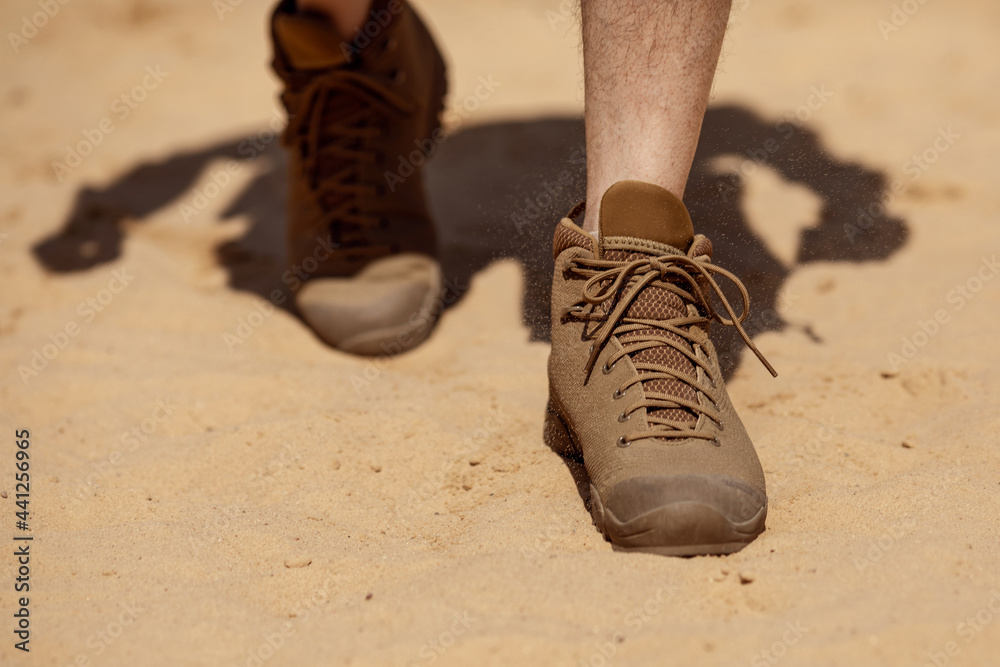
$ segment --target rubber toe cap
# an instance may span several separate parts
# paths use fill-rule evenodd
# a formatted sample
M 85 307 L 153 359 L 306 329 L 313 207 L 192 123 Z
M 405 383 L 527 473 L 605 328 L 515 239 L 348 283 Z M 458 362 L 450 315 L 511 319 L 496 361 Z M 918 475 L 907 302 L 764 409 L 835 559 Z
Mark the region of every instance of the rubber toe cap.
M 372 262 L 356 275 L 342 278 L 318 278 L 306 282 L 296 294 L 296 304 L 305 320 L 324 341 L 346 352 L 365 355 L 396 354 L 410 349 L 424 340 L 430 332 L 438 314 L 440 302 L 441 271 L 438 263 L 428 256 L 415 254 L 400 254 Z
M 600 511 L 605 532 L 614 544 L 620 548 L 678 554 L 725 553 L 737 550 L 754 539 L 763 530 L 766 513 L 766 498 L 764 493 L 739 480 L 730 477 L 703 475 L 679 475 L 675 476 L 642 476 L 629 479 L 616 484 L 602 501 Z

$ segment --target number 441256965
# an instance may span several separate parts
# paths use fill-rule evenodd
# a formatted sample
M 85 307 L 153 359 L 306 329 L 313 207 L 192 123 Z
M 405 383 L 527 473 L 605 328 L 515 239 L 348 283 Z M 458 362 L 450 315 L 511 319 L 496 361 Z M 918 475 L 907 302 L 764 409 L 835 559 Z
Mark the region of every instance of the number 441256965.
M 26 523 L 28 519 L 29 487 L 30 476 L 29 471 L 29 460 L 30 434 L 27 429 L 15 431 L 17 448 L 16 455 L 16 467 L 17 471 L 16 478 L 16 504 L 19 510 L 16 514 L 19 521 Z

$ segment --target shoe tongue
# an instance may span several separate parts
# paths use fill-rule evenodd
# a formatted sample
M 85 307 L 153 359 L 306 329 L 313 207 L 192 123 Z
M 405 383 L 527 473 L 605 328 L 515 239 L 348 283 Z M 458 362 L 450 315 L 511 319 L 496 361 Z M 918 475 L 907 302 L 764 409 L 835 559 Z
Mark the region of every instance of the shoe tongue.
M 626 180 L 613 184 L 605 193 L 601 200 L 599 216 L 599 244 L 602 254 L 607 246 L 647 253 L 674 252 L 686 253 L 694 237 L 693 225 L 685 206 L 677 197 L 662 187 L 644 182 Z
M 687 211 L 679 199 L 668 191 L 656 185 L 634 181 L 620 181 L 609 188 L 602 198 L 599 219 L 599 249 L 601 258 L 616 261 L 628 261 L 639 255 L 661 255 L 686 254 L 693 241 L 693 226 Z M 661 286 L 649 284 L 629 305 L 625 316 L 637 320 L 665 320 L 683 317 L 688 313 L 688 305 L 680 296 Z M 629 355 L 636 364 L 663 365 L 694 378 L 696 374 L 695 366 L 687 357 L 667 346 L 640 348 Z M 690 385 L 673 378 L 663 378 L 648 370 L 639 370 L 644 392 L 678 397 L 696 402 L 698 397 Z M 686 408 L 650 407 L 646 414 L 692 426 L 697 423 L 697 414 Z M 673 332 L 650 328 L 626 333 L 618 338 L 623 344 L 651 335 L 665 336 L 686 349 L 691 344 Z
M 341 45 L 343 41 L 332 22 L 321 13 L 280 13 L 275 18 L 274 28 L 276 37 L 284 56 L 294 70 L 320 70 L 333 68 L 347 63 L 347 56 Z

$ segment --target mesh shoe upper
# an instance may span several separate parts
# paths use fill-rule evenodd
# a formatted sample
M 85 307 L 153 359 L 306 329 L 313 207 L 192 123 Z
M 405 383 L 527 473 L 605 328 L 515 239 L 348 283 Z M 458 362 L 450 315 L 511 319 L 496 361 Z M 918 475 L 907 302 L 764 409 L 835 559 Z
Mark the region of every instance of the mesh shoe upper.
M 664 503 L 696 503 L 731 529 L 742 521 L 752 521 L 751 534 L 763 528 L 764 477 L 753 446 L 729 399 L 708 331 L 712 320 L 738 328 L 750 348 L 759 354 L 739 324 L 746 317 L 749 305 L 746 290 L 736 276 L 711 263 L 712 244 L 703 236 L 696 236 L 681 202 L 660 187 L 626 181 L 611 187 L 602 200 L 599 241 L 565 218 L 558 226 L 554 238 L 555 270 L 552 303 L 552 351 L 549 364 L 550 404 L 580 452 L 609 523 L 634 520 Z M 736 314 L 718 284 L 720 277 L 734 282 L 743 297 L 742 313 Z

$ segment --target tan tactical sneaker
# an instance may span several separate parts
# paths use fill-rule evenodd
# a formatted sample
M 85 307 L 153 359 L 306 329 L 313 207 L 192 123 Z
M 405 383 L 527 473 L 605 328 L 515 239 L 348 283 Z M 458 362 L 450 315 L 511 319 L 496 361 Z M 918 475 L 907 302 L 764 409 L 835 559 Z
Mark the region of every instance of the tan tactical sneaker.
M 330 21 L 318 14 L 296 12 L 294 0 L 281 1 L 273 16 L 274 68 L 286 86 L 281 98 L 290 117 L 283 139 L 288 150 L 290 179 L 287 237 L 291 267 L 285 278 L 296 292 L 295 301 L 304 318 L 325 341 L 342 350 L 359 354 L 392 354 L 415 346 L 429 335 L 440 307 L 441 274 L 421 166 L 443 137 L 438 120 L 446 90 L 445 64 L 426 28 L 411 7 L 401 0 L 375 0 L 368 22 L 352 42 L 345 42 Z
M 562 455 L 582 457 L 591 481 L 591 511 L 595 524 L 617 549 L 673 555 L 723 554 L 739 550 L 763 531 L 766 513 L 765 479 L 756 452 L 727 394 L 709 330 L 711 320 L 735 326 L 758 358 L 774 373 L 741 328 L 750 303 L 744 286 L 733 274 L 711 263 L 712 243 L 702 235 L 695 236 L 689 214 L 679 199 L 656 185 L 624 180 L 608 189 L 601 202 L 598 241 L 571 221 L 584 208 L 580 205 L 557 225 L 554 240 L 555 269 L 552 296 L 552 347 L 549 363 L 550 397 L 545 433 L 548 444 Z M 732 280 L 743 294 L 743 313 L 737 317 L 716 283 L 718 275 Z M 713 292 L 729 317 L 718 314 L 710 301 Z

